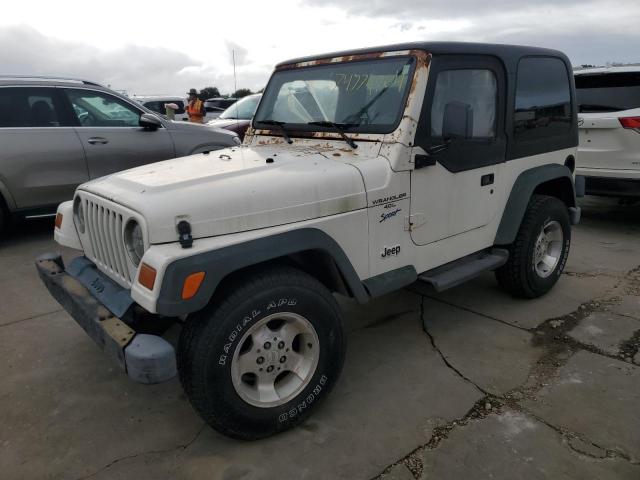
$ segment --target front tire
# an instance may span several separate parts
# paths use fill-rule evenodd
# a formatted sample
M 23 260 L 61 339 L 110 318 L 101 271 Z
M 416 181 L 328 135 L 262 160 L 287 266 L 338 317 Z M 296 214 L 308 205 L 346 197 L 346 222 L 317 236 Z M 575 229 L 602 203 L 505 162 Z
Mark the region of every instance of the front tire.
M 244 439 L 255 439 L 269 436 L 293 427 L 305 419 L 332 388 L 340 374 L 344 358 L 345 344 L 339 308 L 331 293 L 319 282 L 308 274 L 289 266 L 276 266 L 265 269 L 254 270 L 231 281 L 215 295 L 209 307 L 189 318 L 181 334 L 178 346 L 178 366 L 180 378 L 188 398 L 198 413 L 215 429 L 228 436 Z
M 503 289 L 516 296 L 526 298 L 535 298 L 545 294 L 553 287 L 562 273 L 568 256 L 571 238 L 571 227 L 567 207 L 563 202 L 554 197 L 542 195 L 533 195 L 529 203 L 514 243 L 509 246 L 509 258 L 506 264 L 496 270 L 496 277 L 499 284 Z

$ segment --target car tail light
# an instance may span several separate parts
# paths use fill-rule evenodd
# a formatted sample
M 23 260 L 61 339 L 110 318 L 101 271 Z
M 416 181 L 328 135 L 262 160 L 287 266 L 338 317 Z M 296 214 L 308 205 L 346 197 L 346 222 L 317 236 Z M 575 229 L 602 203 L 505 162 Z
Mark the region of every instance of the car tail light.
M 55 227 L 56 229 L 60 229 L 62 225 L 63 219 L 63 214 L 59 213 L 57 213 L 55 219 Z
M 637 131 L 640 131 L 640 117 L 621 117 L 618 119 L 624 129 L 633 129 Z

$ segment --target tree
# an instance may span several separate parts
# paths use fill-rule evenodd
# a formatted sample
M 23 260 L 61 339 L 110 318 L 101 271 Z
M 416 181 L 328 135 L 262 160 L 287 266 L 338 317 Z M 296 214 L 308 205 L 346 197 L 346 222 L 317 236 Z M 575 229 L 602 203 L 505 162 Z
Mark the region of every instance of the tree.
M 204 87 L 206 88 L 202 88 L 199 94 L 199 98 L 204 101 L 204 100 L 215 97 L 219 97 L 220 93 L 217 87 Z
M 240 88 L 242 89 L 238 89 L 233 95 L 233 97 L 238 98 L 238 99 L 251 94 L 253 93 L 250 89 L 246 88 Z

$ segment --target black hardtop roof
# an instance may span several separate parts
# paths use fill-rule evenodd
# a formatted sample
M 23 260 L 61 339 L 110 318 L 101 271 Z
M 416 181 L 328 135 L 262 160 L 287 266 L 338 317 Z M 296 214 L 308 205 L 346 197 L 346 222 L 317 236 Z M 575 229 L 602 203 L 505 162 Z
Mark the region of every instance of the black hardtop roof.
M 482 55 L 489 55 L 497 57 L 502 60 L 505 65 L 515 64 L 522 56 L 550 56 L 562 58 L 570 66 L 570 62 L 566 55 L 560 51 L 551 49 L 536 47 L 515 45 L 463 42 L 411 42 L 335 52 L 297 58 L 281 62 L 276 67 L 298 63 L 330 58 L 371 53 L 410 50 L 422 50 L 435 55 L 455 54 Z

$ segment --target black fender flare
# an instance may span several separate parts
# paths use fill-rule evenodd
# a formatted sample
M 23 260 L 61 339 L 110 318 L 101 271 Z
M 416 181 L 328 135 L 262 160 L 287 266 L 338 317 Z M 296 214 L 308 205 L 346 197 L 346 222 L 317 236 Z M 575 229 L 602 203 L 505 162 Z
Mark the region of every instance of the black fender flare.
M 361 303 L 368 301 L 370 296 L 345 253 L 335 240 L 323 231 L 313 228 L 305 228 L 277 234 L 182 258 L 171 262 L 165 270 L 156 307 L 157 313 L 168 316 L 178 316 L 199 311 L 207 305 L 221 281 L 230 274 L 241 269 L 296 253 L 312 250 L 324 251 L 331 256 L 355 298 Z M 195 296 L 185 301 L 181 297 L 185 278 L 192 273 L 205 271 L 204 280 Z
M 573 202 L 567 208 L 572 208 L 576 207 L 575 187 L 572 174 L 570 170 L 567 166 L 559 164 L 548 164 L 532 168 L 525 171 L 520 174 L 515 181 L 508 198 L 494 241 L 494 245 L 508 245 L 514 241 L 518 232 L 528 204 L 531 197 L 538 186 L 548 181 L 560 178 L 567 178 L 571 185 L 572 190 L 570 196 Z

